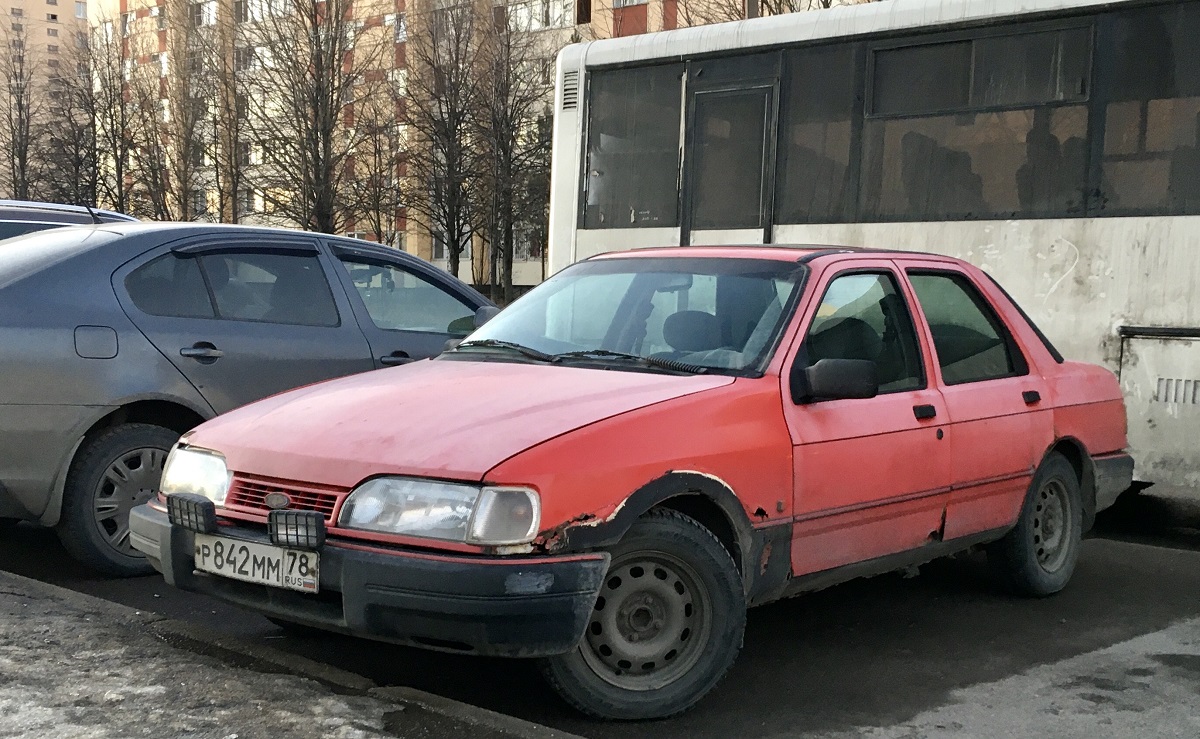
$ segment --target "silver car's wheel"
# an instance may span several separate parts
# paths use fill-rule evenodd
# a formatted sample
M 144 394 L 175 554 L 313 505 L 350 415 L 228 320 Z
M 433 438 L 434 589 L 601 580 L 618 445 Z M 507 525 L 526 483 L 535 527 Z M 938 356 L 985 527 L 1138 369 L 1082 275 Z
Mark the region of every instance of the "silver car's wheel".
M 62 517 L 58 529 L 59 537 L 66 549 L 78 560 L 103 573 L 124 576 L 150 573 L 154 570 L 145 557 L 130 545 L 129 516 L 133 508 L 150 500 L 158 489 L 167 454 L 178 438 L 179 433 L 159 426 L 136 423 L 112 427 L 84 445 L 73 462 L 64 493 Z
M 154 447 L 141 447 L 121 454 L 111 462 L 96 487 L 93 495 L 92 506 L 94 522 L 99 533 L 113 550 L 129 556 L 141 556 L 131 545 L 129 535 L 129 514 L 133 508 L 149 501 L 158 488 L 168 452 Z

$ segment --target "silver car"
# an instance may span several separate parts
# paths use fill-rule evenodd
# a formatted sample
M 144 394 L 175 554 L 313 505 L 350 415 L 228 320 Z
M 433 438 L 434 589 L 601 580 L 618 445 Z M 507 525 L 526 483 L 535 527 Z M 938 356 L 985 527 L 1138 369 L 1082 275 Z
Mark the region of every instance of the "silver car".
M 203 224 L 114 223 L 36 232 L 0 243 L 0 519 L 31 521 L 56 528 L 67 551 L 99 571 L 123 576 L 152 570 L 130 543 L 128 513 L 156 490 L 166 454 L 181 434 L 206 419 L 262 397 L 313 382 L 430 357 L 474 328 L 477 310 L 492 305 L 470 286 L 410 255 L 363 241 L 287 230 Z

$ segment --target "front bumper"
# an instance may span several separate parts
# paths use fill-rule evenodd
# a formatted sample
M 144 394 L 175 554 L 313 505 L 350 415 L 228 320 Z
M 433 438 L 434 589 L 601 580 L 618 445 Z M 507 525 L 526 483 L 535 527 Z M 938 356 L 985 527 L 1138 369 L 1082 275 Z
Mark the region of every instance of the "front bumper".
M 610 558 L 604 553 L 549 557 L 495 557 L 451 555 L 362 546 L 346 541 L 328 541 L 320 550 L 320 593 L 309 594 L 239 581 L 194 570 L 194 532 L 170 523 L 166 514 L 145 504 L 132 510 L 130 523 L 133 546 L 145 554 L 170 585 L 216 597 L 268 616 L 349 634 L 439 650 L 512 657 L 548 656 L 568 652 L 578 644 L 589 621 Z M 266 531 L 238 526 L 221 526 L 220 536 L 271 544 Z

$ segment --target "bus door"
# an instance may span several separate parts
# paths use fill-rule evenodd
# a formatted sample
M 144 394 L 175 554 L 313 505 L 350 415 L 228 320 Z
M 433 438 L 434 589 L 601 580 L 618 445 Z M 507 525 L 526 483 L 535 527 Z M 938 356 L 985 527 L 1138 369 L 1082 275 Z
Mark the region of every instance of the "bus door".
M 688 65 L 685 151 L 683 173 L 681 244 L 740 244 L 769 243 L 773 195 L 775 148 L 779 86 L 780 53 L 773 52 L 737 58 L 694 62 Z

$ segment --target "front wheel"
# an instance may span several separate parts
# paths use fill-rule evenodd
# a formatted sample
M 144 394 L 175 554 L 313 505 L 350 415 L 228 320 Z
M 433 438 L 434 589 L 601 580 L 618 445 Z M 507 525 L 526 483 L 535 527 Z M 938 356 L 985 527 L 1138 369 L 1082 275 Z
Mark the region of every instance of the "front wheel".
M 607 719 L 646 719 L 667 717 L 687 710 L 714 687 L 731 667 L 741 647 L 746 617 L 746 605 L 740 575 L 728 551 L 713 534 L 691 518 L 674 511 L 656 509 L 638 521 L 612 550 L 612 560 L 583 639 L 573 652 L 543 660 L 543 671 L 550 683 L 565 700 L 586 714 Z
M 179 437 L 178 433 L 159 426 L 139 423 L 130 423 L 108 429 L 82 447 L 70 470 L 64 492 L 62 517 L 58 527 L 60 541 L 71 555 L 81 562 L 102 573 L 117 576 L 129 576 L 153 573 L 153 568 L 141 553 L 133 548 L 130 540 L 129 517 L 132 508 L 149 501 L 158 489 L 167 455 Z
M 1073 572 L 1078 558 L 1082 533 L 1082 503 L 1079 480 L 1073 467 L 1060 453 L 1052 452 L 1045 459 L 1035 475 L 1016 525 L 1005 537 L 988 549 L 989 561 L 1011 590 L 1020 595 L 1040 597 L 1057 593 L 1065 587 Z

